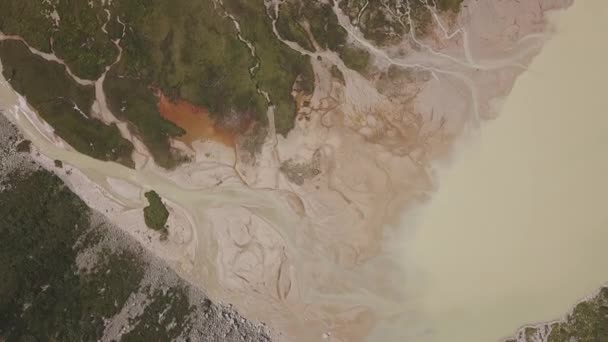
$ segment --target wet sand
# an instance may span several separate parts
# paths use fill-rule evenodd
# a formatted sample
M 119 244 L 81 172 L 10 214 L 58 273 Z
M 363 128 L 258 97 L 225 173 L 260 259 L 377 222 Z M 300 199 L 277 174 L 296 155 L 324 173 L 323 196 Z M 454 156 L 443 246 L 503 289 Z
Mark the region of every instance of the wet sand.
M 591 293 L 608 279 L 608 212 L 605 207 L 608 202 L 608 113 L 605 102 L 608 50 L 603 42 L 608 31 L 608 3 L 601 0 L 576 1 L 571 9 L 554 15 L 557 33 L 547 44 L 525 74 L 519 78 L 498 119 L 483 125 L 480 134 L 462 147 L 451 165 L 443 165 L 438 176 L 440 187 L 429 206 L 422 211 L 414 238 L 403 247 L 415 273 L 416 301 L 421 310 L 418 324 L 428 331 L 428 341 L 494 341 L 513 334 L 520 325 L 561 318 L 581 298 Z

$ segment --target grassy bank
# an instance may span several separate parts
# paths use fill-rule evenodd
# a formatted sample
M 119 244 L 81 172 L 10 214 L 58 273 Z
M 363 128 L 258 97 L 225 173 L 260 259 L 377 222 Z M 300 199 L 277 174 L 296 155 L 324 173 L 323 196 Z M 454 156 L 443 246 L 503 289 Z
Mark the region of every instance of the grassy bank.
M 29 52 L 26 46 L 18 41 L 2 41 L 0 45 L 0 59 L 3 65 L 3 75 L 15 90 L 26 97 L 27 101 L 37 110 L 40 116 L 54 128 L 57 134 L 78 151 L 98 159 L 118 162 L 128 166 L 133 166 L 131 155 L 133 147 L 129 141 L 121 137 L 119 130 L 115 125 L 107 125 L 89 115 L 94 99 L 94 88 L 90 86 L 83 86 L 75 82 L 67 73 L 64 66 L 54 62 L 50 62 Z

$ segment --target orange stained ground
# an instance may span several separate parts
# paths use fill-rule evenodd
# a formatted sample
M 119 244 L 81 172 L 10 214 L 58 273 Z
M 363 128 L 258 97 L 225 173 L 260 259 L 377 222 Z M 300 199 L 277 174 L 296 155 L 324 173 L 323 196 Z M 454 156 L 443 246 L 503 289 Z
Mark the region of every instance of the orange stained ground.
M 236 139 L 236 133 L 218 126 L 215 121 L 209 117 L 208 111 L 204 108 L 196 106 L 188 102 L 181 100 L 174 102 L 159 92 L 158 98 L 159 98 L 158 106 L 161 116 L 185 130 L 186 134 L 176 138 L 191 146 L 192 142 L 199 140 L 212 140 L 223 144 L 234 148 Z

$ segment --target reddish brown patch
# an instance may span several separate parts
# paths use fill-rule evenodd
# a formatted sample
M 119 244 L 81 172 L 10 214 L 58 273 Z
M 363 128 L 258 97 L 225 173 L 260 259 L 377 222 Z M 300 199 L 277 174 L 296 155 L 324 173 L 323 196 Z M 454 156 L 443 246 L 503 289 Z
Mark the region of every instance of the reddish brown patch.
M 237 130 L 227 129 L 222 127 L 210 117 L 208 111 L 204 108 L 196 106 L 188 102 L 181 100 L 175 102 L 158 92 L 159 101 L 158 106 L 161 116 L 185 130 L 187 133 L 177 138 L 190 146 L 194 141 L 207 139 L 219 142 L 227 146 L 234 147 L 237 136 L 239 132 Z

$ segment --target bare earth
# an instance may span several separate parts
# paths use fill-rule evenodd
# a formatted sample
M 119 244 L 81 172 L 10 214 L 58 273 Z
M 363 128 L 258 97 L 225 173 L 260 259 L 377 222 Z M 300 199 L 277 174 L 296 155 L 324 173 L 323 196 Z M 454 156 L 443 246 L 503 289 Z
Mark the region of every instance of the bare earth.
M 62 159 L 71 173 L 58 172 L 65 182 L 90 206 L 104 214 L 173 267 L 182 276 L 205 289 L 213 300 L 232 303 L 247 317 L 268 322 L 275 331 L 274 338 L 287 341 L 362 341 L 379 330 L 392 331 L 396 342 L 406 335 L 408 318 L 415 314 L 407 301 L 406 273 L 401 268 L 393 241 L 406 233 L 389 227 L 397 215 L 427 200 L 435 190 L 433 163 L 446 158 L 459 137 L 473 133 L 483 120 L 495 117 L 518 76 L 542 46 L 550 29 L 544 20 L 548 11 L 568 7 L 573 0 L 505 1 L 465 1 L 458 17 L 435 15 L 434 33 L 424 40 L 411 35 L 397 47 L 381 49 L 368 42 L 340 11 L 337 2 L 334 8 L 352 40 L 370 51 L 375 70 L 365 77 L 345 67 L 334 52 L 320 52 L 321 59 L 312 58 L 317 83 L 308 108 L 303 106 L 294 130 L 286 137 L 276 136 L 271 129 L 258 154 L 252 155 L 243 140 L 232 149 L 211 141 L 174 142 L 193 157 L 193 162 L 168 172 L 153 164 L 142 144 L 138 144 L 137 170 L 90 159 L 73 151 L 14 94 L 4 80 L 0 80 L 0 106 L 41 152 L 38 161 L 53 170 L 53 159 Z M 141 208 L 147 205 L 143 193 L 151 188 L 160 193 L 170 209 L 169 238 L 165 242 L 145 226 Z M 115 121 L 98 91 L 99 114 L 109 122 Z M 379 76 L 391 66 L 401 69 L 400 76 L 390 81 Z M 344 73 L 344 85 L 329 73 L 334 64 Z M 271 108 L 268 114 L 271 123 L 274 115 Z

